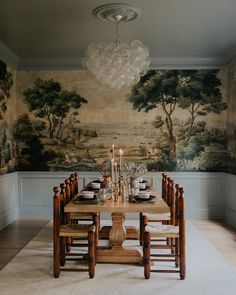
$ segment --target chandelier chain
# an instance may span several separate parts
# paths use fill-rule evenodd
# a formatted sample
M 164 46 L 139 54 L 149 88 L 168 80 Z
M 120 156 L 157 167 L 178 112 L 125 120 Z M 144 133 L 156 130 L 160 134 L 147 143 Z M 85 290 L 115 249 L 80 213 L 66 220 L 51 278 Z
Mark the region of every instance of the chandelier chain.
M 119 27 L 119 21 L 116 21 L 116 42 L 115 40 L 116 45 L 119 45 L 120 44 L 120 40 Z

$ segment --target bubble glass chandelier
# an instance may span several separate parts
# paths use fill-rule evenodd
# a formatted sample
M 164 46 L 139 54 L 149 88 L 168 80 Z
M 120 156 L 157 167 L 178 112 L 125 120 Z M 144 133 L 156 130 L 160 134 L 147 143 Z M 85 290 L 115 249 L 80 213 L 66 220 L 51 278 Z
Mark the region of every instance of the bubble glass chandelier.
M 134 20 L 139 14 L 138 10 L 131 6 L 126 4 L 109 4 L 100 6 L 93 11 L 94 16 L 103 21 L 115 23 L 116 27 L 116 41 L 108 44 L 104 43 L 92 43 L 89 45 L 83 60 L 83 65 L 87 67 L 89 71 L 93 73 L 97 80 L 99 80 L 101 83 L 117 90 L 122 88 L 131 86 L 137 83 L 144 74 L 148 71 L 150 63 L 149 50 L 141 41 L 137 40 L 132 41 L 130 44 L 120 42 L 119 29 L 119 24 L 122 22 L 128 22 Z

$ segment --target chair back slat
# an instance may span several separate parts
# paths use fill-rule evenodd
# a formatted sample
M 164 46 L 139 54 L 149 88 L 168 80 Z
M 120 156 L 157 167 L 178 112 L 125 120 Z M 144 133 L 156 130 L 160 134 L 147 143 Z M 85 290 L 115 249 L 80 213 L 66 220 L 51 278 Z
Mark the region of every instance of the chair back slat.
M 179 209 L 179 184 L 176 184 L 175 187 L 175 196 L 174 200 L 175 204 L 174 203 L 175 211 L 175 219 L 173 221 L 173 225 L 178 225 L 179 223 L 178 215 Z
M 68 203 L 71 199 L 71 192 L 70 185 L 70 181 L 71 180 L 67 179 L 65 181 L 65 191 L 66 203 Z
M 60 225 L 60 198 L 59 189 L 58 187 L 54 187 L 53 190 L 54 194 L 53 201 L 53 226 L 54 234 L 59 233 Z
M 162 173 L 162 197 L 165 202 L 167 201 L 167 175 L 164 173 Z
M 70 195 L 70 199 L 73 199 L 74 195 L 75 197 L 74 190 L 74 176 L 72 173 L 69 178 L 70 182 L 70 193 L 71 191 Z
M 78 175 L 78 173 L 74 173 L 74 195 L 77 195 L 79 191 Z
M 179 216 L 178 214 L 179 221 L 179 225 L 180 227 L 183 226 L 185 218 L 185 211 L 184 198 L 183 193 L 184 195 L 184 191 L 182 187 L 180 187 L 179 190 L 179 196 L 178 200 L 179 204 Z

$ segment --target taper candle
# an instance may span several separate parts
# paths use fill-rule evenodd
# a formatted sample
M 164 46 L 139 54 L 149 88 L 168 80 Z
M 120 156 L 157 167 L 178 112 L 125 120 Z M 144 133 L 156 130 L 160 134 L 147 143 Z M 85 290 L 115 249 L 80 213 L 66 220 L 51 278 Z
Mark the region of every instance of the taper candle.
M 123 159 L 123 150 L 121 149 L 119 149 L 120 159 L 120 173 L 122 171 Z
M 117 182 L 117 163 L 114 164 L 115 170 L 115 182 Z
M 115 160 L 111 159 L 111 172 L 112 184 L 114 181 L 114 161 Z
M 112 145 L 112 156 L 114 162 L 115 160 L 115 147 L 113 143 Z M 114 163 L 113 162 L 113 164 L 114 164 Z

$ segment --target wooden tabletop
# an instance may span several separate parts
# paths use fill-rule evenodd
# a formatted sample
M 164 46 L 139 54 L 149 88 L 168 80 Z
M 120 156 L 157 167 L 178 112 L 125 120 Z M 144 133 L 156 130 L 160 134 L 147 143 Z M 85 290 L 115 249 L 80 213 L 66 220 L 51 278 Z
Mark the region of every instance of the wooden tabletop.
M 117 201 L 119 202 L 115 202 L 112 200 L 106 200 L 104 204 L 75 204 L 72 199 L 65 207 L 65 212 L 69 213 L 80 212 L 139 212 L 158 213 L 162 213 L 169 212 L 169 207 L 157 192 L 151 192 L 151 194 L 156 196 L 156 198 L 155 202 L 151 203 L 145 202 L 147 203 L 130 203 L 127 201 L 123 202 Z

